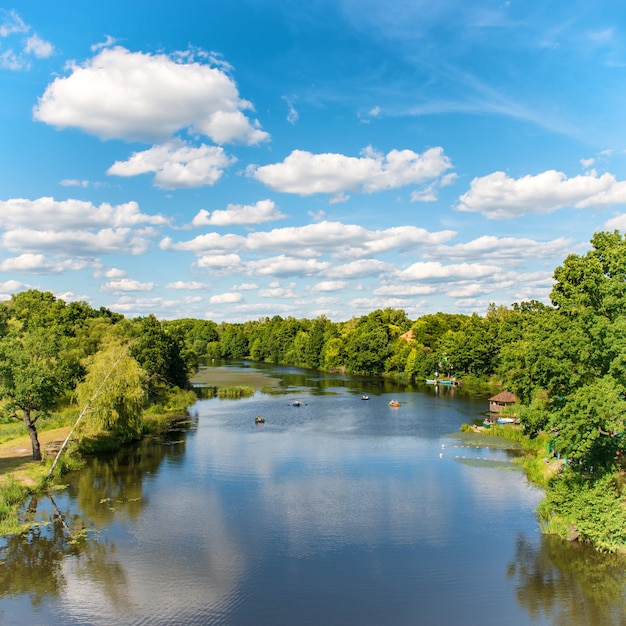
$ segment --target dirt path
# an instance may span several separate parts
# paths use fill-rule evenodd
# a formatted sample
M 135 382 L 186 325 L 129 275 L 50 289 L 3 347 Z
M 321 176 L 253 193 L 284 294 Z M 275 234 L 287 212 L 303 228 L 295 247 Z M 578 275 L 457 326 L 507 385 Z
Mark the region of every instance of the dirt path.
M 32 462 L 32 449 L 30 439 L 27 435 L 0 444 L 0 474 L 4 474 L 10 472 L 16 472 L 20 474 L 25 471 L 36 462 Z M 45 456 L 45 450 L 50 444 L 55 443 L 61 444 L 65 439 L 70 430 L 70 426 L 39 432 L 39 440 L 42 452 Z

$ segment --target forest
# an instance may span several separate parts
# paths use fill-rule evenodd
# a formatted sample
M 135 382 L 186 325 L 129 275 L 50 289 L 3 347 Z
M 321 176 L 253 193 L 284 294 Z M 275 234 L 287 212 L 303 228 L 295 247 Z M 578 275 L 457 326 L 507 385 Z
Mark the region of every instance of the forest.
M 546 496 L 539 511 L 547 530 L 564 536 L 572 530 L 601 549 L 626 553 L 626 440 L 624 436 L 626 413 L 626 240 L 618 231 L 595 233 L 587 254 L 570 254 L 555 271 L 550 305 L 535 301 L 489 307 L 484 315 L 433 313 L 411 321 L 402 310 L 386 309 L 338 323 L 321 316 L 311 320 L 276 316 L 238 324 L 196 319 L 159 320 L 153 315 L 130 319 L 104 308 L 94 309 L 84 302 L 66 303 L 49 292 L 23 291 L 0 303 L 0 423 L 22 422 L 31 439 L 34 459 L 42 459 L 36 426 L 57 411 L 91 404 L 90 422 L 122 443 L 142 436 L 142 414 L 152 406 L 167 404 L 175 394 L 189 392 L 189 379 L 203 359 L 242 359 L 377 376 L 391 376 L 409 382 L 437 376 L 453 376 L 467 385 L 482 383 L 513 392 L 520 399 L 515 408 L 524 437 L 549 442 L 550 454 L 564 460 L 561 469 L 545 484 Z

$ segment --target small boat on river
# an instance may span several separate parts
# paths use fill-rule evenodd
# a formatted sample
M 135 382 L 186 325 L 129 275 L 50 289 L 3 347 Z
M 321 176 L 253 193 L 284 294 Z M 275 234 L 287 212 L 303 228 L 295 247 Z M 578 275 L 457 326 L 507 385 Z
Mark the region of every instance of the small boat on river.
M 256 424 L 260 424 L 265 423 L 265 418 L 260 416 L 256 416 L 255 421 Z
M 448 379 L 442 379 L 437 378 L 433 379 L 426 379 L 426 384 L 434 385 L 453 386 L 460 386 L 462 382 L 455 379 L 456 378 Z
M 389 402 L 389 406 L 392 407 L 398 407 L 400 406 L 400 402 L 396 400 L 392 400 Z
M 296 407 L 300 407 L 302 403 L 298 400 L 296 400 L 293 402 L 293 406 Z
M 369 395 L 365 395 L 365 394 L 361 396 L 361 399 L 364 400 L 370 400 Z

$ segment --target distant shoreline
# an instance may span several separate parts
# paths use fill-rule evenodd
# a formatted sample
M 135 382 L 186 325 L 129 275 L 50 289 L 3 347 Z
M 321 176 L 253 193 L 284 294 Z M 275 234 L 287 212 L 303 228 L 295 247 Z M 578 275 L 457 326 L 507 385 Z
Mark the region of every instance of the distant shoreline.
M 281 379 L 275 377 L 267 376 L 257 370 L 245 370 L 219 366 L 217 367 L 201 367 L 199 371 L 190 379 L 191 385 L 199 385 L 213 387 L 222 387 L 244 385 L 248 385 L 258 389 L 265 387 L 277 387 L 281 384 Z

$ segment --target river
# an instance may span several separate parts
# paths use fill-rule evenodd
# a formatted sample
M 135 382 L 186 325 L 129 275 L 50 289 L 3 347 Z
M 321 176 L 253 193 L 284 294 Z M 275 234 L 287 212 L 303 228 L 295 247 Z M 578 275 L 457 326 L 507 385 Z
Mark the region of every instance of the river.
M 292 368 L 240 364 L 242 371 L 258 371 L 283 381 L 274 391 L 239 400 L 200 400 L 190 410 L 190 417 L 161 439 L 144 441 L 117 454 L 93 459 L 84 470 L 68 477 L 67 486 L 32 500 L 23 514 L 34 523 L 27 535 L 4 538 L 0 544 L 0 624 L 319 625 L 543 625 L 594 626 L 626 624 L 626 575 L 623 561 L 540 534 L 535 509 L 543 494 L 529 483 L 513 462 L 518 452 L 499 439 L 462 435 L 460 425 L 482 419 L 488 400 L 468 397 L 459 389 L 403 388 L 382 380 L 329 375 Z M 391 398 L 400 401 L 400 407 L 389 407 Z M 257 414 L 266 422 L 255 424 Z

